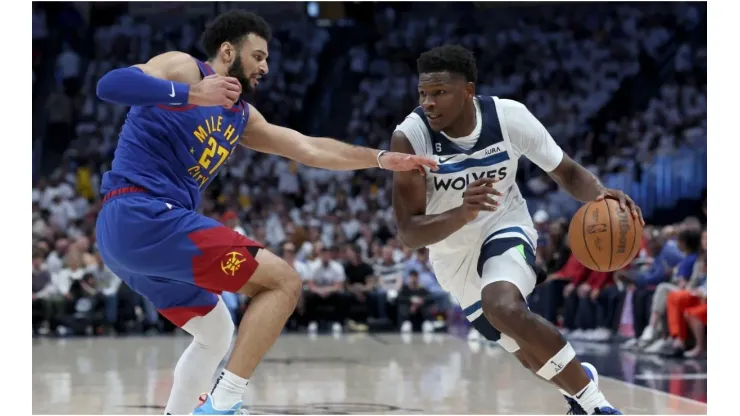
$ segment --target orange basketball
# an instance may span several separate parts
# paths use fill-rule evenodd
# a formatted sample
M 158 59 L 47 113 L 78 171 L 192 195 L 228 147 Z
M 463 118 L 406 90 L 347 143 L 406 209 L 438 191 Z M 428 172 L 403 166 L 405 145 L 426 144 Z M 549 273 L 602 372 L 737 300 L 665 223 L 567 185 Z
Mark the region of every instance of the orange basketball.
M 576 213 L 570 222 L 569 231 L 570 248 L 575 257 L 585 266 L 593 270 L 605 272 L 614 271 L 624 267 L 635 258 L 640 249 L 643 230 L 642 224 L 634 219 L 630 211 L 620 211 L 618 200 L 608 199 L 590 202 L 582 206 Z

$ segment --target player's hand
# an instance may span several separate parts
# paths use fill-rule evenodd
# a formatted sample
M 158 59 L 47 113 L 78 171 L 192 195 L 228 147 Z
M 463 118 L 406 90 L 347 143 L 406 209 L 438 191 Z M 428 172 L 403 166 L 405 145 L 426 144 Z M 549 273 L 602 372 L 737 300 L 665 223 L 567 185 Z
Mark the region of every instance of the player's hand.
M 192 104 L 200 106 L 222 106 L 226 108 L 231 108 L 239 98 L 242 91 L 241 85 L 237 79 L 232 77 L 225 77 L 217 74 L 213 74 L 206 77 L 198 83 L 191 86 L 188 98 L 188 104 Z
M 503 195 L 492 186 L 499 181 L 496 179 L 483 177 L 477 180 L 469 185 L 463 194 L 463 204 L 458 208 L 465 219 L 469 222 L 475 219 L 480 211 L 487 211 L 491 212 L 496 211 L 499 204 L 493 197 Z
M 644 227 L 645 223 L 640 207 L 627 195 L 622 191 L 614 189 L 604 189 L 601 193 L 596 199 L 596 201 L 600 201 L 607 197 L 618 200 L 621 210 L 629 210 L 635 220 L 639 220 Z
M 378 158 L 383 169 L 394 171 L 406 171 L 415 170 L 423 174 L 425 173 L 424 167 L 427 167 L 434 171 L 438 169 L 436 161 L 428 157 L 395 152 L 385 152 Z

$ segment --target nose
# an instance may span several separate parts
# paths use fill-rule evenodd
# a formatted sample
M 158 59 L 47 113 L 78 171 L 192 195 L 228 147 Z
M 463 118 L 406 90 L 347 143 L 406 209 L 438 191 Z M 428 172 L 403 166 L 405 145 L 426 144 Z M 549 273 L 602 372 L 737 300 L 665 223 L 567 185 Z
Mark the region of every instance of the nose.
M 263 75 L 268 74 L 269 71 L 269 67 L 266 61 L 264 61 L 261 63 L 261 67 L 262 73 Z
M 436 103 L 433 98 L 428 95 L 424 97 L 423 96 L 421 104 L 422 107 L 425 111 L 429 111 L 433 110 L 436 105 Z

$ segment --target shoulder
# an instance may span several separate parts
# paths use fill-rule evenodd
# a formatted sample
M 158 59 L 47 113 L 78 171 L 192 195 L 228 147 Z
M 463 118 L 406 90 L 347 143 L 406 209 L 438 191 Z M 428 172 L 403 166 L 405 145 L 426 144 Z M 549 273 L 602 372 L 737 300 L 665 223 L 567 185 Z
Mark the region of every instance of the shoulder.
M 524 104 L 515 100 L 494 97 L 496 104 L 497 110 L 499 114 L 503 115 L 507 123 L 512 122 L 530 122 L 534 117 L 532 114 Z
M 431 137 L 428 129 L 423 119 L 416 112 L 412 112 L 398 125 L 397 125 L 393 133 L 392 141 L 403 141 L 404 138 L 409 143 L 416 154 L 425 155 L 429 154 Z
M 147 74 L 172 81 L 194 84 L 199 82 L 201 78 L 199 68 L 196 59 L 187 53 L 176 51 L 171 51 L 156 56 L 152 58 L 145 64 L 136 66 L 140 68 Z

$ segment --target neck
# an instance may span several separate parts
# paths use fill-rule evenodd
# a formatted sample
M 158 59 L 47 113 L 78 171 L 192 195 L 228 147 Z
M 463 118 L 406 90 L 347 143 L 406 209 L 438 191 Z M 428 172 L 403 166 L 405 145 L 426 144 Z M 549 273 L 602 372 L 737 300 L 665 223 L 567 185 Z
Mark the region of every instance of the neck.
M 226 76 L 228 72 L 228 67 L 224 64 L 213 59 L 214 60 L 207 60 L 206 63 L 213 68 L 214 72 L 219 75 L 224 76 Z
M 474 131 L 477 122 L 476 117 L 476 107 L 472 98 L 468 103 L 466 103 L 460 115 L 455 122 L 442 131 L 451 138 L 456 138 L 468 136 Z

